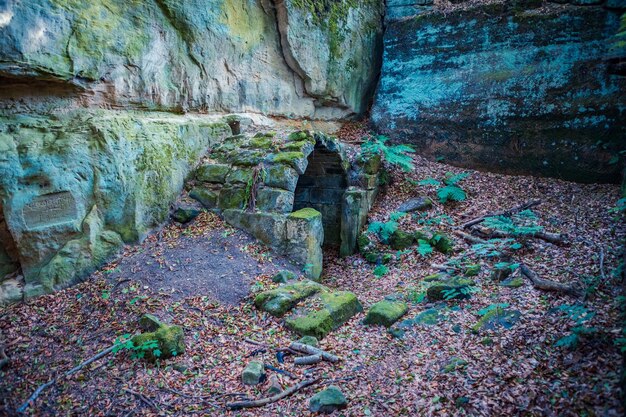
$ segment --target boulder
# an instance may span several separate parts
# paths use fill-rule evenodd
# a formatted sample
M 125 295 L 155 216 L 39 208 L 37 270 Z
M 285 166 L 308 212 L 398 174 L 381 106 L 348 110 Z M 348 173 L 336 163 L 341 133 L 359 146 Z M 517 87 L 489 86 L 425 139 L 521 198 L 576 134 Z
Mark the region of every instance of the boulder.
M 319 343 L 317 338 L 312 336 L 303 336 L 297 341 L 300 343 L 311 346 L 316 347 L 318 347 Z
M 432 206 L 432 200 L 427 197 L 419 197 L 413 198 L 408 200 L 400 205 L 396 211 L 399 212 L 405 212 L 407 213 L 417 211 L 422 211 L 429 210 Z
M 197 168 L 195 174 L 196 180 L 200 182 L 211 183 L 223 183 L 226 181 L 226 177 L 229 172 L 231 168 L 229 165 L 221 164 L 203 164 Z
M 310 412 L 315 413 L 331 414 L 335 411 L 341 410 L 347 408 L 347 399 L 338 387 L 334 386 L 329 386 L 328 388 L 315 394 L 309 401 L 309 408 Z
M 500 283 L 500 287 L 501 286 L 509 288 L 518 288 L 524 285 L 524 280 L 523 278 L 518 276 L 519 277 L 514 277 L 506 279 Z
M 243 384 L 248 385 L 257 385 L 263 382 L 266 378 L 263 362 L 259 361 L 250 361 L 245 368 L 242 373 L 242 380 Z
M 389 240 L 390 246 L 395 250 L 403 250 L 413 245 L 415 241 L 414 238 L 414 234 L 406 232 L 398 228 L 391 236 Z
M 200 214 L 200 210 L 192 208 L 186 208 L 178 207 L 171 215 L 172 219 L 177 222 L 182 224 L 186 224 L 192 221 Z
M 205 186 L 200 186 L 192 188 L 189 193 L 189 197 L 199 202 L 204 208 L 209 209 L 214 209 L 218 207 L 219 191 Z
M 368 312 L 364 320 L 364 324 L 371 325 L 381 325 L 388 328 L 401 318 L 408 310 L 407 304 L 401 301 L 382 300 L 382 301 L 375 303 Z
M 444 254 L 448 254 L 452 251 L 454 244 L 451 238 L 446 235 L 442 233 L 435 233 L 429 241 L 432 246 L 438 251 Z
M 276 317 L 281 317 L 284 315 L 299 302 L 316 293 L 327 290 L 325 286 L 312 281 L 301 281 L 295 283 L 281 286 L 275 289 L 263 292 L 256 296 L 254 302 L 256 307 L 271 314 Z

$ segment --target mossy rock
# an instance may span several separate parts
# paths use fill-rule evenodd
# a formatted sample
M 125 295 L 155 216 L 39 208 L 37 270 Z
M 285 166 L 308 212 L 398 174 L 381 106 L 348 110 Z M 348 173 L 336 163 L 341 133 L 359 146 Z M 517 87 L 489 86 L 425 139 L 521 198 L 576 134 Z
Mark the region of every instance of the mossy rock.
M 299 343 L 307 345 L 314 347 L 318 347 L 319 343 L 317 338 L 312 336 L 302 336 L 298 341 Z
M 225 179 L 227 175 L 230 170 L 230 166 L 222 164 L 204 164 L 197 168 L 195 176 L 197 180 L 201 182 L 214 183 L 224 183 Z
M 371 325 L 381 325 L 387 327 L 389 327 L 401 318 L 408 310 L 407 304 L 401 301 L 382 300 L 382 301 L 375 303 L 368 312 L 364 320 L 364 324 Z
M 472 333 L 478 333 L 482 330 L 493 330 L 499 327 L 506 329 L 512 328 L 519 320 L 521 316 L 521 312 L 514 310 L 509 310 L 505 308 L 495 308 L 483 315 L 471 329 Z
M 393 259 L 393 255 L 391 254 L 379 252 L 371 251 L 373 252 L 367 252 L 363 254 L 364 257 L 366 261 L 372 264 L 387 264 Z
M 178 208 L 171 214 L 171 218 L 175 221 L 182 224 L 186 224 L 190 222 L 196 218 L 200 214 L 200 210 L 195 209 L 191 208 Z
M 287 165 L 295 169 L 300 175 L 304 174 L 307 163 L 306 159 L 303 152 L 293 151 L 286 152 L 282 152 L 271 155 L 270 161 L 274 163 Z
M 204 208 L 208 209 L 212 209 L 218 207 L 218 202 L 220 191 L 211 189 L 204 187 L 194 187 L 189 193 L 189 197 L 201 203 Z
M 242 380 L 243 384 L 248 385 L 257 385 L 265 381 L 266 377 L 263 362 L 259 361 L 250 361 L 242 373 Z
M 279 188 L 289 191 L 294 192 L 296 188 L 298 179 L 299 177 L 297 173 L 294 169 L 281 164 L 270 166 L 264 169 L 264 178 L 263 180 L 264 184 L 270 187 Z
M 501 282 L 506 280 L 512 273 L 513 272 L 509 265 L 505 265 L 507 266 L 499 267 L 494 267 L 494 268 L 491 274 L 491 279 L 496 282 Z
M 344 291 L 318 293 L 318 296 L 307 299 L 308 305 L 303 306 L 299 311 L 294 311 L 291 316 L 286 319 L 285 323 L 288 328 L 302 336 L 313 336 L 318 339 L 322 339 L 329 333 L 339 327 L 363 309 L 357 298 L 353 293 Z
M 454 245 L 453 241 L 449 237 L 444 234 L 440 233 L 435 233 L 432 237 L 429 242 L 436 250 L 444 254 L 448 254 L 451 253 Z
M 309 401 L 309 411 L 313 413 L 320 413 L 329 414 L 347 407 L 347 399 L 338 387 L 334 386 L 329 386 L 328 388 L 321 391 L 314 395 Z
M 139 320 L 139 324 L 142 330 L 149 332 L 153 332 L 159 329 L 162 325 L 161 321 L 155 316 L 151 314 L 144 314 Z
M 232 209 L 243 209 L 245 206 L 249 198 L 249 194 L 245 188 L 241 187 L 226 187 L 221 190 L 219 194 L 218 207 L 223 210 Z
M 276 283 L 287 283 L 288 281 L 295 280 L 297 279 L 297 275 L 294 272 L 286 270 L 281 270 L 276 274 L 272 277 L 272 281 Z
M 137 335 L 132 338 L 133 345 L 136 347 L 142 346 L 152 341 L 156 341 L 160 354 L 156 354 L 158 351 L 150 349 L 145 350 L 145 358 L 150 361 L 154 361 L 157 359 L 166 359 L 185 353 L 184 334 L 183 329 L 179 326 L 162 324 L 156 331 L 143 333 Z
M 274 145 L 274 143 L 271 137 L 263 136 L 259 137 L 254 137 L 249 141 L 248 146 L 252 148 L 259 149 L 267 150 L 269 151 Z
M 359 252 L 363 254 L 364 253 L 366 252 L 371 243 L 370 239 L 366 233 L 362 233 L 358 235 L 357 240 L 357 245 Z
M 245 166 L 250 167 L 259 165 L 262 161 L 264 157 L 264 153 L 260 151 L 240 151 L 232 154 L 229 159 L 229 162 L 234 165 Z
M 403 250 L 413 245 L 414 243 L 414 235 L 406 232 L 402 230 L 398 229 L 391 236 L 389 242 L 391 247 L 395 250 Z
M 263 292 L 256 296 L 254 302 L 256 307 L 271 314 L 276 317 L 282 317 L 299 302 L 321 291 L 328 290 L 322 285 L 312 281 L 307 280 L 303 281 L 281 286 L 275 289 Z
M 443 281 L 450 278 L 446 274 L 442 273 L 436 273 L 427 276 L 423 278 L 423 282 L 428 282 Z
M 252 184 L 254 173 L 253 169 L 249 167 L 241 167 L 235 166 L 230 171 L 226 177 L 226 182 L 230 184 L 241 184 L 245 185 Z
M 474 285 L 473 281 L 463 278 L 454 277 L 447 280 L 433 283 L 427 290 L 427 295 L 430 301 L 436 301 L 458 299 L 471 299 L 470 287 Z
M 429 243 L 432 237 L 432 234 L 426 231 L 420 230 L 418 230 L 413 233 L 413 237 L 415 241 L 423 240 Z

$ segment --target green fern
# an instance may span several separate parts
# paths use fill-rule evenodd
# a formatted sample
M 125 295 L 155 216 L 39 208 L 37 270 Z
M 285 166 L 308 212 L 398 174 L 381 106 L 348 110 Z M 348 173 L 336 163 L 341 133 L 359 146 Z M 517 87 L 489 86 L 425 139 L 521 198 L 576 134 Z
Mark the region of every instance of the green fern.
M 425 257 L 429 255 L 433 252 L 433 248 L 429 242 L 425 240 L 421 239 L 418 240 L 418 245 L 416 249 L 417 251 L 420 255 Z
M 381 277 L 385 275 L 389 272 L 389 270 L 387 266 L 381 264 L 381 265 L 376 266 L 373 271 L 373 274 L 377 277 Z
M 488 217 L 482 222 L 489 228 L 494 229 L 516 236 L 524 236 L 533 235 L 543 230 L 543 227 L 536 224 L 536 215 L 530 210 L 526 210 L 511 217 L 501 216 Z
M 441 203 L 445 203 L 449 201 L 464 201 L 467 197 L 465 191 L 459 187 L 455 185 L 447 185 L 437 191 L 438 198 Z
M 387 145 L 388 137 L 381 135 L 374 137 L 370 137 L 368 141 L 361 145 L 361 149 L 364 154 L 369 155 L 380 154 L 388 164 L 399 166 L 403 171 L 410 172 L 414 168 L 410 154 L 415 152 L 411 146 L 402 144 L 398 145 Z
M 451 172 L 447 172 L 445 177 L 443 181 L 446 185 L 455 185 L 464 179 L 470 176 L 470 173 L 466 172 L 464 172 L 457 174 L 452 174 Z
M 441 184 L 441 182 L 440 181 L 430 177 L 427 178 L 418 182 L 419 185 L 426 186 L 432 185 L 433 186 L 440 186 Z

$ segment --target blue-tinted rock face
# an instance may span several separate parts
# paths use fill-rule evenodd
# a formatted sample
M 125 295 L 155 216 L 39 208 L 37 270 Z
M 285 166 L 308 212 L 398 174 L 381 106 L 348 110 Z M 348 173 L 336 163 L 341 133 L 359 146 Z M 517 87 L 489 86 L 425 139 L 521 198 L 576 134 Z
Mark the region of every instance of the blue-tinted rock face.
M 508 2 L 462 8 L 445 14 L 433 8 L 425 9 L 418 15 L 389 21 L 385 35 L 383 68 L 372 114 L 375 127 L 395 140 L 413 143 L 421 152 L 434 157 L 443 156 L 447 162 L 486 169 L 556 176 L 583 181 L 617 181 L 619 167 L 608 162 L 619 150 L 626 130 L 623 122 L 626 103 L 624 96 L 625 79 L 609 72 L 606 59 L 611 37 L 618 32 L 620 13 L 597 6 L 549 5 L 540 9 L 531 9 Z

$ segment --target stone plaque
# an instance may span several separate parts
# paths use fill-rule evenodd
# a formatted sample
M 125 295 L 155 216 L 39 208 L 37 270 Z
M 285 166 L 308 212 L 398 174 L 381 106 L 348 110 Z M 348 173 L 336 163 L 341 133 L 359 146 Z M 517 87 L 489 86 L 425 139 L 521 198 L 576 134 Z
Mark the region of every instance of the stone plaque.
M 75 199 L 71 193 L 67 192 L 61 192 L 43 195 L 36 197 L 29 203 L 24 206 L 23 211 L 24 222 L 29 229 L 54 225 L 74 221 L 78 216 Z

